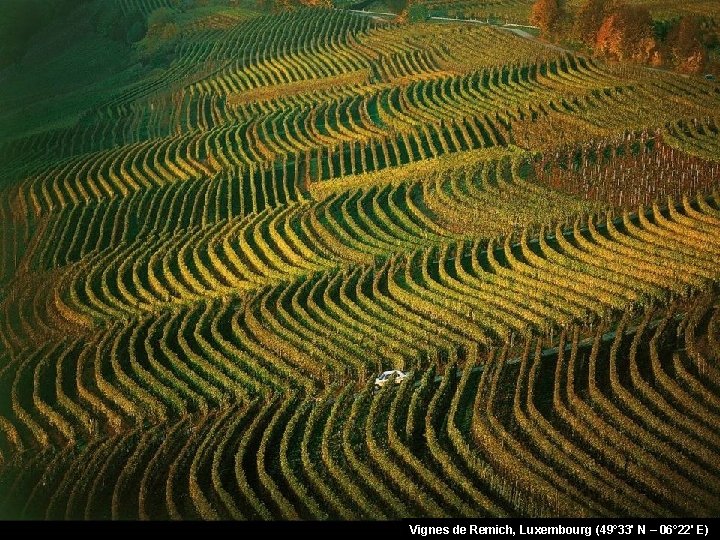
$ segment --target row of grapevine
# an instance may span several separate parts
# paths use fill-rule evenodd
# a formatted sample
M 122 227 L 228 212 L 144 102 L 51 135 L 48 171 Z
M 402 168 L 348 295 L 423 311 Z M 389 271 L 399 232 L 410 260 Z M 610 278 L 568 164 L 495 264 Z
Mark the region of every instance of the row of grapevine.
M 222 180 L 195 191 L 157 191 L 152 198 L 130 199 L 130 204 L 109 205 L 81 213 L 71 212 L 47 227 L 43 248 L 33 249 L 36 268 L 51 268 L 80 259 L 40 288 L 19 286 L 5 305 L 6 312 L 20 311 L 19 315 L 9 315 L 5 326 L 6 336 L 25 333 L 23 328 L 53 327 L 65 320 L 85 325 L 88 321 L 120 317 L 166 303 L 195 298 L 207 292 L 214 296 L 228 294 L 234 286 L 245 290 L 276 280 L 332 267 L 344 261 L 366 264 L 400 251 L 405 251 L 468 235 L 461 222 L 477 221 L 479 238 L 488 238 L 514 227 L 518 234 L 529 226 L 538 231 L 543 222 L 532 221 L 540 206 L 550 222 L 564 222 L 575 212 L 591 210 L 567 205 L 563 199 L 546 196 L 539 188 L 518 179 L 507 162 L 491 163 L 464 173 L 438 176 L 435 190 L 432 182 L 400 184 L 391 190 L 370 189 L 340 192 L 322 202 L 270 209 L 247 219 L 224 219 L 225 215 L 255 211 L 242 205 L 242 196 Z M 530 210 L 518 209 L 516 202 L 527 206 L 527 201 L 536 201 Z M 23 315 L 30 306 L 38 317 Z M 694 211 L 688 200 L 684 211 Z M 29 325 L 16 326 L 25 319 Z
M 686 193 L 706 192 L 716 188 L 720 167 L 717 162 L 683 152 L 665 143 L 663 134 L 658 131 L 651 135 L 644 133 L 638 137 L 633 134 L 622 141 L 595 141 L 576 149 L 558 151 L 555 155 L 537 162 L 535 168 L 540 181 L 554 188 L 593 200 L 605 201 L 617 207 L 635 207 L 671 197 L 679 199 Z
M 37 212 L 44 212 L 71 204 L 130 194 L 136 190 L 214 174 L 220 171 L 230 173 L 238 162 L 257 168 L 269 161 L 279 162 L 304 161 L 306 170 L 304 176 L 312 180 L 357 174 L 474 148 L 508 144 L 508 140 L 522 144 L 528 136 L 521 108 L 519 125 L 511 108 L 507 118 L 497 115 L 490 117 L 488 111 L 504 104 L 493 99 L 487 107 L 477 106 L 485 85 L 506 84 L 511 95 L 515 94 L 509 79 L 503 82 L 505 76 L 498 72 L 473 75 L 465 79 L 451 78 L 413 83 L 402 92 L 395 90 L 367 99 L 346 98 L 311 109 L 282 114 L 275 113 L 228 127 L 222 124 L 201 134 L 167 137 L 69 160 L 60 167 L 53 167 L 28 179 L 25 190 Z M 577 117 L 578 122 L 593 125 L 594 119 L 584 119 L 589 111 L 566 103 L 561 110 L 551 100 L 545 110 L 557 115 Z M 533 77 L 534 67 L 523 76 Z M 394 135 L 387 132 L 390 128 L 401 132 Z
M 149 279 L 144 285 L 139 263 L 144 259 L 128 252 L 116 264 L 105 263 L 73 280 L 70 301 L 62 310 L 68 324 L 86 325 L 75 341 L 61 340 L 61 320 L 47 320 L 48 330 L 38 329 L 38 311 L 25 312 L 34 302 L 20 301 L 18 315 L 9 317 L 3 328 L 10 349 L 18 352 L 2 373 L 12 393 L 11 423 L 20 425 L 20 439 L 39 445 L 87 438 L 97 431 L 111 432 L 120 425 L 162 421 L 290 387 L 311 392 L 334 383 L 353 384 L 388 366 L 388 359 L 407 368 L 424 367 L 435 353 L 470 358 L 494 344 L 531 331 L 552 334 L 559 328 L 604 317 L 606 313 L 686 295 L 691 291 L 706 289 L 717 281 L 718 209 L 699 198 L 697 208 L 686 199 L 682 208 L 654 206 L 650 213 L 594 220 L 532 239 L 526 233 L 519 243 L 472 240 L 444 240 L 431 247 L 409 248 L 405 254 L 394 253 L 378 266 L 326 259 L 326 268 L 288 267 L 278 254 L 269 267 L 271 252 L 257 248 L 263 233 L 239 234 L 245 240 L 223 255 L 229 260 L 254 255 L 252 266 L 265 274 L 234 275 L 234 282 L 218 273 L 218 265 L 204 265 L 183 234 L 167 253 L 156 251 L 150 256 Z M 32 323 L 32 339 L 48 345 L 30 353 L 22 352 L 23 334 Z M 206 243 L 218 228 L 198 237 Z M 94 414 L 81 413 L 92 402 Z
M 562 331 L 553 348 L 543 348 L 547 338 L 528 334 L 517 349 L 506 343 L 502 350 L 481 356 L 446 358 L 439 384 L 435 377 L 437 366 L 417 372 L 396 388 L 388 385 L 376 394 L 366 389 L 328 387 L 326 393 L 308 398 L 294 392 L 221 406 L 214 413 L 185 413 L 179 420 L 159 422 L 141 433 L 134 429 L 100 438 L 78 450 L 73 445 L 30 455 L 0 467 L 3 511 L 27 517 L 66 518 L 120 517 L 163 518 L 381 518 L 417 515 L 598 515 L 709 515 L 717 508 L 720 491 L 717 391 L 715 376 L 703 369 L 713 354 L 699 349 L 708 340 L 717 340 L 717 292 L 711 292 L 661 308 L 653 306 L 602 319 L 597 326 L 571 326 Z
M 172 8 L 174 3 L 173 0 L 116 0 L 124 14 L 138 12 L 146 16 L 150 14 L 153 11 L 159 8 Z
M 277 171 L 259 171 L 251 185 L 242 184 L 253 177 L 217 177 L 212 182 L 186 181 L 177 187 L 171 186 L 136 193 L 133 197 L 87 206 L 70 207 L 54 215 L 36 239 L 38 245 L 29 258 L 34 270 L 52 269 L 71 265 L 70 272 L 82 287 L 77 294 L 85 296 L 86 287 L 101 287 L 100 283 L 85 278 L 99 273 L 113 279 L 116 271 L 126 275 L 124 287 L 142 287 L 162 301 L 164 287 L 155 265 L 182 252 L 187 259 L 182 263 L 194 273 L 203 272 L 200 282 L 236 285 L 243 281 L 255 282 L 332 266 L 332 259 L 371 263 L 373 258 L 467 234 L 445 219 L 446 189 L 427 191 L 427 184 L 416 181 L 390 186 L 340 192 L 318 203 L 286 204 L 298 197 L 293 176 L 302 173 L 302 166 L 295 171 L 294 164 L 286 164 L 283 179 Z M 518 178 L 507 161 L 488 163 L 486 169 L 478 165 L 458 174 L 474 179 L 466 187 L 461 181 L 451 194 L 463 202 L 450 204 L 457 213 L 456 220 L 478 219 L 478 234 L 505 232 L 510 225 L 523 226 L 532 223 L 515 219 L 517 201 L 542 201 L 549 221 L 564 220 L 574 212 L 591 209 L 558 200 L 557 204 L 547 205 L 548 199 L 533 185 Z M 496 207 L 489 220 L 480 219 L 489 203 Z M 507 206 L 492 200 L 497 197 L 507 201 Z M 179 267 L 170 259 L 169 268 Z M 262 208 L 268 204 L 277 208 Z

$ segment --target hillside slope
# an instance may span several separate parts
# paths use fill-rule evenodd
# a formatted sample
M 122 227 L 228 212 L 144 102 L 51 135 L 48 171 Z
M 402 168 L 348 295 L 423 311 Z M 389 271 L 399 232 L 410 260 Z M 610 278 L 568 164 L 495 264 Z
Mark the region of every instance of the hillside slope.
M 20 60 L 0 71 L 0 510 L 5 517 L 88 518 L 383 519 L 410 516 L 544 515 L 715 515 L 720 508 L 718 342 L 719 233 L 720 87 L 717 82 L 572 54 L 494 26 L 432 23 L 399 24 L 344 10 L 317 8 L 265 14 L 253 3 L 120 0 L 82 3 L 38 33 Z M 386 368 L 411 371 L 406 383 L 373 392 L 374 377 Z

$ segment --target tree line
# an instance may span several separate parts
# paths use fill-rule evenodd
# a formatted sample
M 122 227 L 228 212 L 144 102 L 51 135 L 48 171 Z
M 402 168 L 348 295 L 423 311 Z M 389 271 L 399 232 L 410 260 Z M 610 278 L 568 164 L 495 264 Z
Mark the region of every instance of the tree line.
M 554 40 L 578 40 L 596 53 L 620 61 L 629 61 L 672 68 L 685 73 L 701 73 L 708 70 L 717 71 L 720 67 L 717 60 L 710 59 L 710 51 L 720 44 L 714 21 L 695 15 L 687 15 L 669 21 L 654 21 L 647 7 L 627 4 L 621 0 L 586 0 L 574 14 L 568 11 L 564 0 L 538 0 L 533 4 L 530 19 L 531 23 L 539 27 L 544 37 Z

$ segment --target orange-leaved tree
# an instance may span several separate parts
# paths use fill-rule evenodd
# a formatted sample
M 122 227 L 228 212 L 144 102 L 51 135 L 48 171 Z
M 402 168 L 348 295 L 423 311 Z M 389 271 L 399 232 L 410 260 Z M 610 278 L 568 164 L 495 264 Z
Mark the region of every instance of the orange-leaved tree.
M 708 59 L 708 52 L 702 40 L 703 35 L 702 20 L 696 16 L 684 16 L 668 35 L 667 42 L 670 56 L 677 69 L 683 72 L 690 73 L 699 73 L 703 71 Z
M 532 7 L 530 19 L 530 23 L 540 28 L 541 32 L 544 36 L 551 36 L 555 35 L 560 31 L 561 25 L 564 15 L 564 8 L 563 3 L 559 0 L 537 0 Z
M 611 14 L 606 17 L 598 31 L 595 42 L 597 51 L 619 60 L 629 60 L 637 62 L 646 62 L 657 64 L 661 62 L 660 52 L 653 31 L 653 22 L 647 7 L 622 5 L 617 7 Z
M 575 32 L 578 38 L 587 44 L 591 46 L 595 44 L 598 32 L 607 16 L 616 8 L 618 4 L 616 0 L 586 0 L 580 7 L 577 13 L 575 21 Z

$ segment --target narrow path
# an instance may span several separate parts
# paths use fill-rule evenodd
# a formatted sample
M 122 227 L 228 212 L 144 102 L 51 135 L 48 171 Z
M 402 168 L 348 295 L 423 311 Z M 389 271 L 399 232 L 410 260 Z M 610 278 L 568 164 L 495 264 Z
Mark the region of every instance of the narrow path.
M 501 24 L 492 22 L 488 19 L 454 18 L 448 17 L 432 16 L 427 19 L 429 20 L 453 22 L 471 23 L 510 29 L 520 29 L 525 28 L 539 30 L 539 27 L 531 25 L 525 25 L 513 23 L 507 23 Z M 528 37 L 533 38 L 532 34 L 526 32 L 522 32 Z
M 372 17 L 381 16 L 388 16 L 395 17 L 399 14 L 388 12 L 373 12 L 364 10 L 352 9 L 345 9 L 347 11 L 364 15 Z
M 552 43 L 541 40 L 537 37 L 519 28 L 514 25 L 504 25 L 498 27 L 509 31 L 523 38 L 531 40 L 551 49 L 571 54 L 575 54 L 575 51 L 560 46 Z

